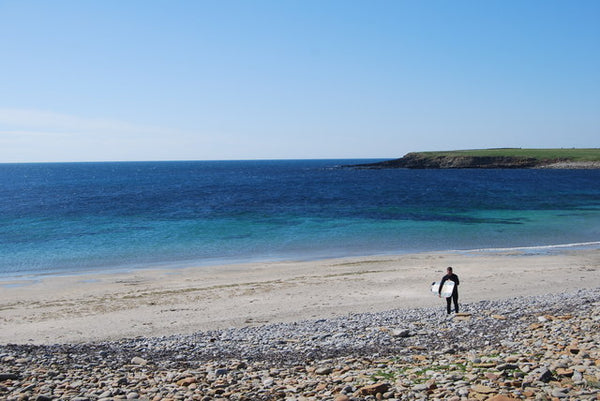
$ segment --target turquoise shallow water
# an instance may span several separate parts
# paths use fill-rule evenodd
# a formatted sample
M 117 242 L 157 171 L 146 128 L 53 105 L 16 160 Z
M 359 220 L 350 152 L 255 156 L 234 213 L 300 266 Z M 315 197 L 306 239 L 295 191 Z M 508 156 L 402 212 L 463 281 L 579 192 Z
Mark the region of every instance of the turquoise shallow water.
M 357 255 L 488 248 L 537 247 L 542 250 L 551 245 L 600 242 L 600 170 L 362 170 L 339 168 L 340 165 L 364 162 L 360 160 L 298 160 L 291 161 L 169 162 L 123 163 L 0 164 L 0 275 L 13 275 L 70 272 L 160 266 L 200 265 L 235 262 L 321 258 Z

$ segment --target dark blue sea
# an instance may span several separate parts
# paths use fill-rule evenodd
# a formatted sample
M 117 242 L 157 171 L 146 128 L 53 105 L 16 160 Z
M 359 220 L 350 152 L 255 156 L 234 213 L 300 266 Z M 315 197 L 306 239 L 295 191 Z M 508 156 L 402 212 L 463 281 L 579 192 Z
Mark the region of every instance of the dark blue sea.
M 346 256 L 452 250 L 524 247 L 542 251 L 559 245 L 599 243 L 600 239 L 600 170 L 409 170 L 403 169 L 369 170 L 339 168 L 340 165 L 359 163 L 367 160 L 295 160 L 291 161 L 220 161 L 34 164 L 0 164 L 0 275 L 7 276 L 155 267 L 196 266 L 254 261 L 301 260 Z

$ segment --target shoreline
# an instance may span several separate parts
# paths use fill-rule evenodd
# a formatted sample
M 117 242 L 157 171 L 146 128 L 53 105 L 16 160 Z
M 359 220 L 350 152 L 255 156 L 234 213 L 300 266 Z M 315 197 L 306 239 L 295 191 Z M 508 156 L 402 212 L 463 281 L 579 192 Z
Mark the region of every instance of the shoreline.
M 77 343 L 188 334 L 210 330 L 259 326 L 270 323 L 288 323 L 306 320 L 335 318 L 351 314 L 426 307 L 445 309 L 445 302 L 429 292 L 431 282 L 441 279 L 447 266 L 453 266 L 461 279 L 460 302 L 464 303 L 557 293 L 600 287 L 600 247 L 596 244 L 586 249 L 554 248 L 556 252 L 531 253 L 526 249 L 480 250 L 354 257 L 293 262 L 252 263 L 240 265 L 208 266 L 197 268 L 135 270 L 116 273 L 91 273 L 66 276 L 46 276 L 24 285 L 7 286 L 8 281 L 0 279 L 3 290 L 0 295 L 0 343 L 31 344 Z
M 118 266 L 99 268 L 86 268 L 79 270 L 59 270 L 4 273 L 0 273 L 0 288 L 8 286 L 17 281 L 32 282 L 39 281 L 49 277 L 63 277 L 97 275 L 122 274 L 149 271 L 174 271 L 188 269 L 217 268 L 223 266 L 240 266 L 260 264 L 268 265 L 278 263 L 324 262 L 330 260 L 353 258 L 394 257 L 416 254 L 431 254 L 438 253 L 445 254 L 478 253 L 492 253 L 529 251 L 533 252 L 538 251 L 544 254 L 550 254 L 570 249 L 579 250 L 600 248 L 600 241 L 582 242 L 558 244 L 509 247 L 429 250 L 399 253 L 387 252 L 367 253 L 363 254 L 322 257 L 317 256 L 304 258 L 299 256 L 294 258 L 260 258 L 245 260 L 240 258 L 230 259 L 217 259 L 209 261 L 187 261 L 167 263 L 163 262 L 148 263 L 144 265 Z

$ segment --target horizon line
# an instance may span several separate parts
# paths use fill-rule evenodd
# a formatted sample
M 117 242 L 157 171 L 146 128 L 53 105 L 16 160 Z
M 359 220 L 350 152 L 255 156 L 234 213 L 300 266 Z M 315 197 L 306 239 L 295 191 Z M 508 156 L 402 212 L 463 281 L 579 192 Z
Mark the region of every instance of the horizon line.
M 271 158 L 237 159 L 168 159 L 146 160 L 100 160 L 48 161 L 31 161 L 9 162 L 0 162 L 0 165 L 19 164 L 57 164 L 96 163 L 156 163 L 163 162 L 167 163 L 186 162 L 237 162 L 260 161 L 300 161 L 323 160 L 321 161 L 334 160 L 388 160 L 400 158 L 398 157 L 330 157 L 316 157 L 312 158 Z

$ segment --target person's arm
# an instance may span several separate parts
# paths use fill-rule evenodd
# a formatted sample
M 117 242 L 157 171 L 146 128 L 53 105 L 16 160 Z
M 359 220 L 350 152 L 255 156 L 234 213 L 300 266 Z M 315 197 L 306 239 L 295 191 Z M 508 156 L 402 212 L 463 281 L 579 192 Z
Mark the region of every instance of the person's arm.
M 445 282 L 448 279 L 447 275 L 443 277 L 441 282 L 440 283 L 438 290 L 438 295 L 442 296 L 441 295 L 441 291 L 443 286 Z
M 459 279 L 457 275 L 455 275 L 455 285 L 458 286 L 459 284 Z

